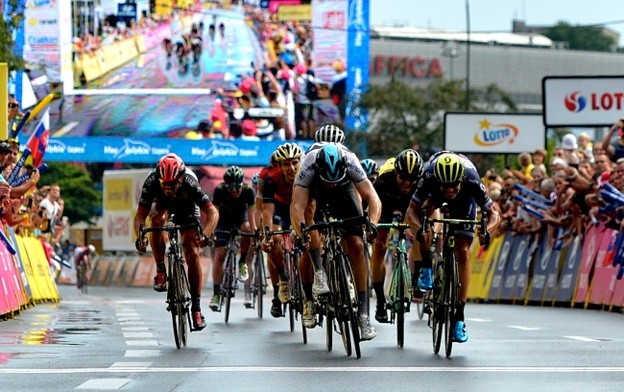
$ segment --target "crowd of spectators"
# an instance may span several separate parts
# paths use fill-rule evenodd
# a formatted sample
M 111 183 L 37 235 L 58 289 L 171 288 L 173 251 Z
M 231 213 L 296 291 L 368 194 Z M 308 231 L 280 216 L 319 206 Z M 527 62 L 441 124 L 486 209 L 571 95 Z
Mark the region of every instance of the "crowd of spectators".
M 508 231 L 519 234 L 548 233 L 553 242 L 560 241 L 561 246 L 566 246 L 577 236 L 582 237 L 589 225 L 603 223 L 608 227 L 618 230 L 624 229 L 624 207 L 606 193 L 614 194 L 624 200 L 624 122 L 618 119 L 603 140 L 592 143 L 588 134 L 575 135 L 571 133 L 565 135 L 554 151 L 554 156 L 548 158 L 545 150 L 539 149 L 531 153 L 520 153 L 517 158 L 519 169 L 506 169 L 499 176 L 494 169 L 486 171 L 483 181 L 502 216 L 504 222 L 499 227 L 500 233 Z M 525 190 L 529 190 L 542 197 L 535 196 Z M 618 132 L 617 138 L 612 137 Z

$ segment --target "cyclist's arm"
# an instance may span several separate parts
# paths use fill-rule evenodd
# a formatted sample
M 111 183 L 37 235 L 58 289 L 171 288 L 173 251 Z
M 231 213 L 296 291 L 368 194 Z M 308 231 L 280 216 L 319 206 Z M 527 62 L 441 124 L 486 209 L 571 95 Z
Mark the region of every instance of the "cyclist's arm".
M 213 204 L 209 202 L 210 203 L 206 203 L 200 207 L 201 211 L 206 215 L 206 222 L 203 229 L 203 233 L 206 237 L 210 237 L 214 231 L 218 222 L 219 217 L 219 213 L 217 209 Z
M 270 225 L 272 225 L 274 213 L 275 209 L 275 205 L 274 203 L 265 201 L 263 204 L 262 216 L 262 220 L 265 224 Z M 272 230 L 272 226 L 270 227 Z
M 366 179 L 356 184 L 356 188 L 363 201 L 367 202 L 368 208 L 370 221 L 375 224 L 379 221 L 381 213 L 381 202 L 370 180 Z
M 305 212 L 309 199 L 309 189 L 301 186 L 295 185 L 293 191 L 291 206 L 290 205 L 291 223 L 293 228 L 298 236 L 301 236 L 301 223 L 305 224 Z
M 488 206 L 488 207 L 484 209 L 488 214 L 487 230 L 490 234 L 491 233 L 497 228 L 500 222 L 500 215 L 499 215 L 497 210 L 493 207 L 493 203 Z
M 422 204 L 413 200 L 411 200 L 405 215 L 405 222 L 410 225 L 411 230 L 416 234 L 421 229 L 422 223 L 420 219 L 422 208 Z
M 145 226 L 145 222 L 147 217 L 149 213 L 149 209 L 141 205 L 138 206 L 134 219 L 134 231 L 135 237 L 137 237 L 138 239 L 139 233 L 139 229 L 141 225 Z

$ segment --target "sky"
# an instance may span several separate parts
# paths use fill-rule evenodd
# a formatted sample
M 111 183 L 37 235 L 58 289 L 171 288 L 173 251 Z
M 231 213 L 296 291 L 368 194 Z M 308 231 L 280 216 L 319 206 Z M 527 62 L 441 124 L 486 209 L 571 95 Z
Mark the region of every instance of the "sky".
M 466 31 L 466 1 L 468 1 L 470 17 L 470 28 L 472 32 L 511 32 L 512 19 L 524 20 L 527 25 L 553 25 L 562 20 L 573 25 L 582 24 L 594 24 L 610 22 L 607 26 L 620 34 L 619 46 L 624 46 L 624 0 L 457 0 L 370 0 L 370 12 L 371 24 L 391 26 L 397 23 L 412 27 L 435 28 L 456 31 Z

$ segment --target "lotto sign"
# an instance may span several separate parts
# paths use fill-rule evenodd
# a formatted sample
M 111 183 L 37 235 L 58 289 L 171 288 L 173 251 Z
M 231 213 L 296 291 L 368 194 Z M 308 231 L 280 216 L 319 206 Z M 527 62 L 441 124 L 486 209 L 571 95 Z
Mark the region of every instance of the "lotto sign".
M 587 77 L 545 77 L 542 81 L 543 113 L 543 122 L 546 127 L 585 126 L 610 126 L 618 119 L 623 117 L 624 103 L 624 77 L 618 76 L 589 76 Z

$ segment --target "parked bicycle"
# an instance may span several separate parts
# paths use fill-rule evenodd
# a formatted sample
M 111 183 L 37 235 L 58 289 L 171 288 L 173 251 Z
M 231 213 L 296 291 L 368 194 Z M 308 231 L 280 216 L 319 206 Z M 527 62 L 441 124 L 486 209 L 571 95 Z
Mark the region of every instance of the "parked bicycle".
M 323 240 L 323 264 L 327 275 L 330 294 L 319 296 L 319 300 L 321 311 L 326 320 L 326 346 L 328 351 L 332 351 L 334 330 L 340 335 L 347 355 L 351 356 L 354 350 L 357 358 L 361 358 L 360 345 L 360 333 L 358 325 L 358 301 L 354 277 L 350 263 L 341 243 L 344 227 L 360 222 L 365 225 L 366 217 L 357 217 L 339 220 L 326 216 L 323 221 L 301 228 L 304 235 L 310 231 L 317 230 L 321 232 Z
M 424 214 L 422 229 L 423 235 L 428 227 L 438 223 L 442 224 L 442 230 L 437 236 L 435 233 L 432 249 L 439 245 L 438 241 L 442 241 L 441 253 L 440 257 L 431 256 L 434 263 L 434 281 L 432 290 L 428 291 L 424 299 L 424 312 L 429 315 L 428 324 L 432 330 L 433 352 L 437 355 L 441 347 L 442 335 L 444 331 L 445 353 L 446 357 L 450 358 L 452 350 L 455 315 L 459 302 L 459 291 L 460 287 L 458 267 L 455 251 L 455 232 L 453 225 L 459 224 L 480 225 L 481 233 L 487 233 L 487 214 L 483 212 L 480 220 L 455 219 L 447 218 L 446 204 L 443 204 L 441 210 L 443 218 L 429 218 L 426 210 Z M 486 246 L 489 242 L 489 234 L 486 234 Z
M 175 344 L 178 349 L 187 345 L 187 332 L 196 330 L 192 327 L 190 309 L 191 301 L 191 297 L 189 289 L 189 283 L 184 259 L 181 252 L 181 247 L 179 243 L 179 232 L 185 230 L 194 229 L 198 231 L 198 236 L 202 237 L 201 228 L 197 223 L 182 225 L 176 225 L 173 221 L 173 216 L 161 227 L 151 227 L 147 228 L 141 225 L 139 231 L 139 236 L 141 240 L 145 240 L 146 234 L 152 232 L 166 232 L 169 243 L 168 252 L 166 256 L 168 268 L 167 275 L 168 283 L 166 304 L 168 304 L 167 309 L 171 314 Z
M 386 305 L 386 309 L 390 310 L 390 322 L 396 324 L 397 332 L 397 344 L 403 348 L 404 341 L 405 313 L 410 312 L 411 296 L 411 276 L 407 254 L 405 230 L 410 228 L 409 224 L 403 223 L 403 218 L 402 214 L 398 214 L 393 217 L 392 223 L 381 223 L 377 224 L 378 228 L 388 229 L 391 233 L 391 241 L 393 241 L 392 258 L 392 272 L 389 289 L 388 301 Z

